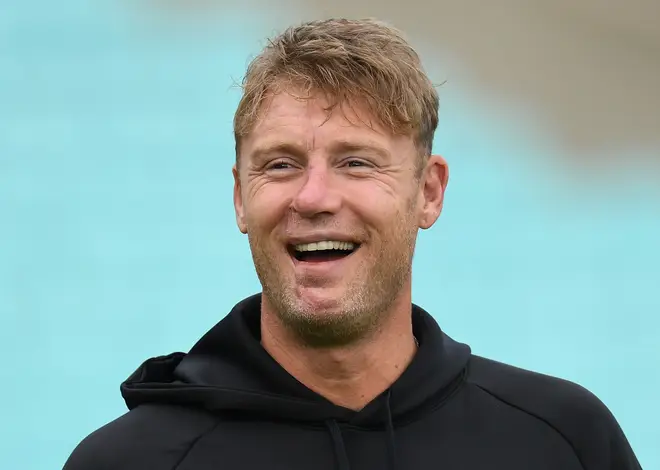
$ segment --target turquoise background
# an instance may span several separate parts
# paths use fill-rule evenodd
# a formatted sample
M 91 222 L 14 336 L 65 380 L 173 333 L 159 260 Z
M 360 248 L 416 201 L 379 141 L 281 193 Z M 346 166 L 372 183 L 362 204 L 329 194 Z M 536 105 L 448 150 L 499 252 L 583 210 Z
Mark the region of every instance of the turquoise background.
M 243 297 L 259 290 L 246 239 L 236 230 L 231 199 L 233 150 L 231 119 L 240 94 L 231 80 L 240 80 L 250 55 L 257 52 L 276 20 L 237 9 L 203 21 L 145 14 L 146 3 L 23 0 L 0 5 L 0 351 L 4 383 L 0 391 L 0 466 L 14 470 L 60 468 L 75 445 L 90 432 L 124 412 L 118 384 L 147 357 L 187 349 Z M 615 413 L 645 469 L 659 468 L 660 310 L 660 191 L 651 176 L 628 171 L 624 180 L 600 174 L 575 178 L 568 164 L 557 164 L 561 150 L 533 112 L 521 103 L 502 103 L 465 84 L 450 82 L 441 89 L 441 119 L 436 148 L 450 161 L 451 179 L 444 213 L 435 228 L 421 234 L 414 270 L 414 300 L 432 312 L 448 334 L 471 345 L 478 354 L 578 382 L 596 393 Z M 439 55 L 425 58 L 436 80 L 459 64 Z

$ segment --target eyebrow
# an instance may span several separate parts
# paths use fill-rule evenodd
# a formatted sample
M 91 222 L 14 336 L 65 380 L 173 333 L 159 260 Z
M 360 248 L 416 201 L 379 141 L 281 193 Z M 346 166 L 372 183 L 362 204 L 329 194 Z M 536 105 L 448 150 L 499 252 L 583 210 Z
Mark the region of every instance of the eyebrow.
M 384 159 L 389 160 L 391 157 L 390 153 L 384 148 L 374 143 L 366 142 L 354 142 L 341 140 L 333 142 L 330 148 L 332 154 L 343 154 L 355 152 L 364 152 L 372 154 L 375 154 Z
M 367 142 L 353 142 L 345 140 L 333 141 L 329 148 L 330 153 L 334 155 L 339 154 L 344 154 L 356 152 L 364 152 L 377 155 L 381 158 L 389 160 L 391 156 L 389 152 L 383 147 L 373 143 Z M 292 155 L 298 157 L 305 157 L 307 152 L 301 145 L 284 142 L 276 142 L 268 143 L 258 146 L 250 153 L 253 160 L 258 161 L 269 155 L 276 154 L 283 154 Z
M 251 158 L 255 161 L 259 161 L 272 154 L 280 154 L 293 155 L 297 157 L 301 157 L 306 153 L 300 145 L 283 142 L 274 142 L 256 147 L 250 154 Z

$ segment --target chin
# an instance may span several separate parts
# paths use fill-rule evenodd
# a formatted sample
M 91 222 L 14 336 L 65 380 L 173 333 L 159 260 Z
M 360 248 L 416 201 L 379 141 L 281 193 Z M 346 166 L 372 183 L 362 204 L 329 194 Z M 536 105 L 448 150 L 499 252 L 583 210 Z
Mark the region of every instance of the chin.
M 303 343 L 313 348 L 332 348 L 343 347 L 354 343 L 367 334 L 372 323 L 370 319 L 356 313 L 350 304 L 344 299 L 325 296 L 321 297 L 317 296 L 297 299 L 299 304 L 285 312 L 280 312 L 280 318 L 299 339 Z
M 308 311 L 313 315 L 338 313 L 344 310 L 346 305 L 346 289 L 335 287 L 297 287 L 295 297 L 300 304 L 301 310 Z

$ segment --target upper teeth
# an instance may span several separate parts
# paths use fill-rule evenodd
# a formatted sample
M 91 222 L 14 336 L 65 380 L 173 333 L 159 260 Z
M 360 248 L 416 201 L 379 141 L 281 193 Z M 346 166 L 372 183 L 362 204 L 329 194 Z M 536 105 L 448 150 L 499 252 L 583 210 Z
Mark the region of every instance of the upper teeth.
M 330 250 L 353 250 L 355 247 L 354 243 L 349 242 L 331 241 L 320 241 L 311 243 L 295 245 L 295 251 L 307 251 Z

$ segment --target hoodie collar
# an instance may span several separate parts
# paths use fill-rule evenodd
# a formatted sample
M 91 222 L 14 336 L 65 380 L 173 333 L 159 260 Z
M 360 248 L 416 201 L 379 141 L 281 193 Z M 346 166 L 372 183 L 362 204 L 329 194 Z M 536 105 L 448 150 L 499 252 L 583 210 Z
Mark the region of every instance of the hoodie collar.
M 462 381 L 466 365 L 470 356 L 470 348 L 466 345 L 456 342 L 443 333 L 431 315 L 418 306 L 412 305 L 413 332 L 419 343 L 418 351 L 409 366 L 387 391 L 359 411 L 350 410 L 333 404 L 295 379 L 271 357 L 261 345 L 260 321 L 261 295 L 256 294 L 238 303 L 231 312 L 197 342 L 188 354 L 176 353 L 148 360 L 122 384 L 121 391 L 129 409 L 143 403 L 155 402 L 185 404 L 216 411 L 238 411 L 290 421 L 320 422 L 330 420 L 368 427 L 382 425 L 384 418 L 383 407 L 388 406 L 393 422 L 413 420 L 418 413 L 437 404 L 450 394 Z

